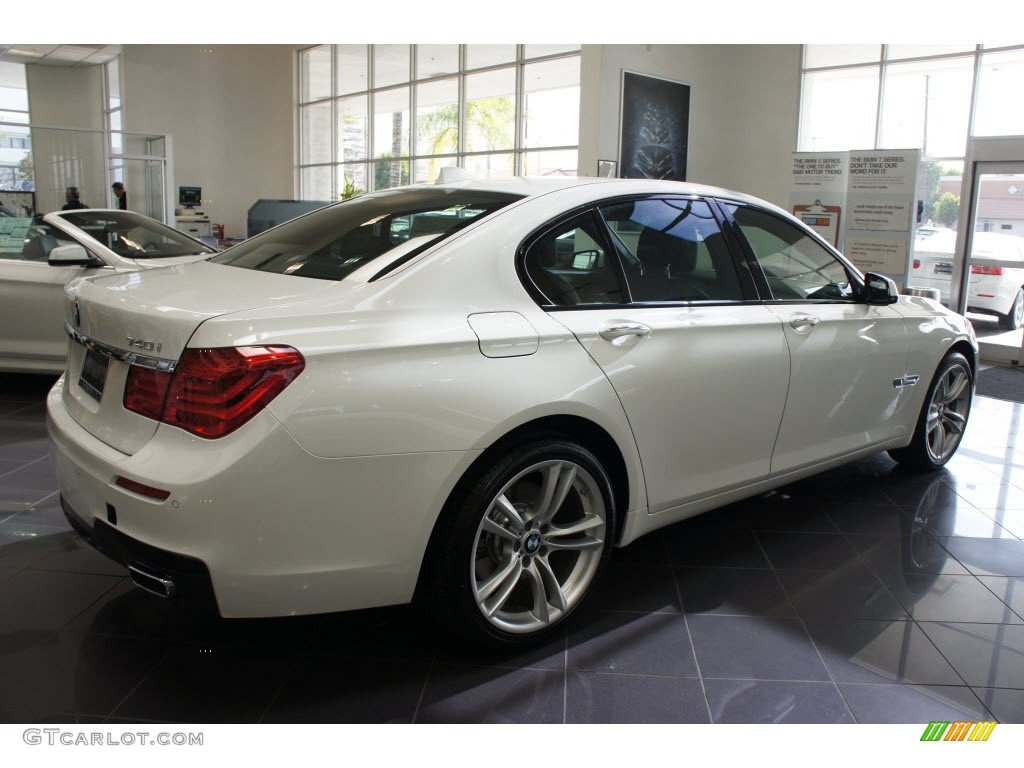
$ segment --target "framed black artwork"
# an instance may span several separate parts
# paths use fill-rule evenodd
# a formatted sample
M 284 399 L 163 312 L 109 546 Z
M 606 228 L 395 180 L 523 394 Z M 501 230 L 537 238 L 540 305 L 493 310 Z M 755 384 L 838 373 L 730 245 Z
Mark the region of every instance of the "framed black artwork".
M 622 87 L 619 173 L 622 178 L 645 178 L 684 181 L 686 177 L 691 85 L 623 70 Z

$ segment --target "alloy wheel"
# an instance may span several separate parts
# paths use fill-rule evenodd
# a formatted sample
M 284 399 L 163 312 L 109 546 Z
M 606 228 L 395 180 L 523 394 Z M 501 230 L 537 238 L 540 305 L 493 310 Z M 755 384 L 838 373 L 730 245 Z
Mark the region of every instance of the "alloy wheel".
M 488 505 L 476 532 L 471 563 L 471 584 L 476 605 L 488 622 L 502 631 L 519 634 L 539 632 L 565 616 L 585 595 L 599 568 L 605 546 L 608 516 L 606 504 L 598 483 L 586 468 L 572 461 L 555 459 L 537 462 L 519 472 L 507 482 Z
M 927 450 L 934 461 L 940 463 L 945 461 L 956 449 L 963 435 L 970 407 L 971 393 L 970 373 L 962 365 L 952 365 L 945 370 L 934 388 L 929 406 L 926 426 L 927 434 Z

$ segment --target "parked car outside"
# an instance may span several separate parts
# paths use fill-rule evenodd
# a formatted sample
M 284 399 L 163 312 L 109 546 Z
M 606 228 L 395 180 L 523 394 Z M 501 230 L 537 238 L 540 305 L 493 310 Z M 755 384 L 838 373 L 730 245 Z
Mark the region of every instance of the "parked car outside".
M 663 526 L 882 450 L 915 468 L 944 466 L 959 445 L 972 402 L 977 345 L 970 323 L 930 299 L 898 296 L 891 279 L 860 272 L 798 220 L 764 201 L 725 190 L 664 181 L 588 179 L 475 180 L 444 174 L 443 182 L 364 195 L 289 221 L 212 258 L 166 269 L 78 278 L 67 286 L 64 316 L 70 338 L 67 371 L 47 397 L 48 425 L 63 510 L 80 534 L 126 567 L 137 585 L 163 596 L 209 601 L 223 617 L 284 616 L 414 602 L 471 640 L 498 646 L 538 641 L 559 629 L 584 601 L 613 550 Z
M 1024 322 L 1024 238 L 993 232 L 974 232 L 972 240 L 972 258 L 1001 261 L 1000 265 L 972 266 L 970 275 L 967 310 L 996 316 L 1001 327 L 1016 331 Z M 956 231 L 944 230 L 916 242 L 907 286 L 922 288 L 938 288 L 942 302 L 948 305 L 952 303 L 951 290 Z
M 28 217 L 0 217 L 0 371 L 58 373 L 64 369 L 67 340 L 64 324 L 64 286 L 70 279 L 82 276 L 122 274 L 204 258 L 218 251 L 182 233 L 150 218 L 133 212 L 99 209 L 81 209 Z

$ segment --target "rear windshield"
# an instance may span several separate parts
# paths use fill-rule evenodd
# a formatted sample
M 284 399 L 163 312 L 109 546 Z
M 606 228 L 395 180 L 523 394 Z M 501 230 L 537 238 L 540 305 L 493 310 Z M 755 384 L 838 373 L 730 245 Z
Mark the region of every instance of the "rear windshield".
M 380 267 L 371 277 L 377 277 L 403 263 L 439 240 L 522 197 L 504 193 L 433 188 L 415 188 L 381 193 L 353 199 L 306 215 L 261 234 L 213 258 L 213 262 L 261 271 L 338 281 L 376 260 Z

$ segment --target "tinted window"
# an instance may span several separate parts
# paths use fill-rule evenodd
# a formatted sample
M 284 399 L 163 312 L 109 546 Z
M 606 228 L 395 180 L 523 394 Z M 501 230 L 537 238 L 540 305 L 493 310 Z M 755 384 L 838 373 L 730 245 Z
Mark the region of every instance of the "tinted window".
M 623 256 L 627 281 L 633 302 L 717 301 L 742 299 L 742 292 L 734 263 L 710 207 L 705 202 L 685 199 L 645 199 L 603 207 L 601 211 Z
M 215 257 L 212 261 L 253 270 L 339 281 L 370 262 L 379 261 L 381 272 L 392 269 L 441 239 L 520 198 L 516 195 L 492 192 L 418 188 L 358 197 L 314 212 L 267 231 Z
M 527 275 L 549 304 L 560 306 L 587 304 L 621 304 L 623 297 L 613 262 L 606 250 L 600 223 L 589 213 L 573 219 L 548 232 L 532 245 L 526 255 L 525 264 Z
M 775 300 L 853 300 L 854 296 L 849 274 L 841 262 L 829 251 L 792 223 L 760 210 L 744 206 L 728 206 L 746 242 L 764 274 Z

